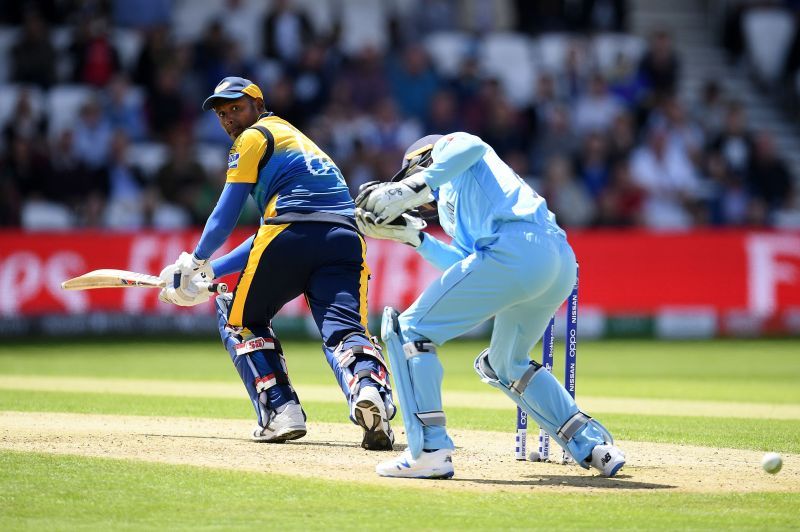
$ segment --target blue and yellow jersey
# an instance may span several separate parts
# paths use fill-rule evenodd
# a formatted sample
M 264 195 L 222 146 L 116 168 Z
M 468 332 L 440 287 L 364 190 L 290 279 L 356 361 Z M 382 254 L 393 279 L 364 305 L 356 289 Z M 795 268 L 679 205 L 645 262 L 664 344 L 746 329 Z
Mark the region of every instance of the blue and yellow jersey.
M 231 148 L 228 158 L 227 183 L 251 183 L 255 185 L 250 193 L 255 200 L 263 219 L 283 214 L 320 212 L 337 214 L 352 217 L 354 213 L 354 204 L 345 181 L 338 167 L 321 149 L 290 123 L 270 113 L 264 113 L 254 125 L 244 131 L 236 140 Z

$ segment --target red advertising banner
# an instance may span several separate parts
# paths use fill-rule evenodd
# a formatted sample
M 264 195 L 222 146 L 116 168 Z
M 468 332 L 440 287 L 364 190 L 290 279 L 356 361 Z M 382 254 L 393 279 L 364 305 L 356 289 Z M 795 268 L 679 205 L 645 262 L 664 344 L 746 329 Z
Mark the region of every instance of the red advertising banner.
M 719 312 L 733 311 L 766 316 L 800 308 L 800 232 L 703 231 L 665 234 L 640 231 L 589 231 L 569 233 L 580 262 L 581 306 L 592 307 L 610 315 L 631 313 L 654 314 L 666 309 L 701 308 Z M 118 233 L 96 232 L 43 233 L 0 232 L 0 281 L 6 295 L 0 299 L 0 316 L 32 316 L 46 314 L 79 314 L 91 311 L 168 314 L 179 312 L 210 312 L 210 305 L 195 309 L 180 309 L 157 301 L 157 290 L 136 288 L 81 291 L 63 291 L 60 282 L 94 269 L 113 268 L 158 274 L 162 267 L 174 261 L 181 251 L 191 249 L 199 236 L 197 232 L 169 233 Z M 369 295 L 370 308 L 377 313 L 387 304 L 405 309 L 439 273 L 407 246 L 387 241 L 369 240 L 368 260 L 372 273 Z M 303 315 L 308 311 L 300 298 L 285 307 L 283 315 Z M 228 239 L 233 247 L 249 235 L 243 231 Z M 236 282 L 235 275 L 225 279 L 232 287 Z

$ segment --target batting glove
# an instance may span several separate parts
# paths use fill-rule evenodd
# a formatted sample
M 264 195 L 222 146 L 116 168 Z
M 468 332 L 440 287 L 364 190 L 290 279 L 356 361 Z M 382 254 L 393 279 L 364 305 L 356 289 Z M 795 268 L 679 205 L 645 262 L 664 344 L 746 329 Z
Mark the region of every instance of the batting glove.
M 165 267 L 158 276 L 165 281 L 166 286 L 159 295 L 159 300 L 181 306 L 193 306 L 209 300 L 211 293 L 205 288 L 197 283 L 210 283 L 214 277 L 214 273 L 210 263 L 206 260 L 199 259 L 192 254 L 183 251 L 174 264 Z
M 386 239 L 393 240 L 410 245 L 415 248 L 421 244 L 422 237 L 421 230 L 425 228 L 427 224 L 421 217 L 405 213 L 398 217 L 390 223 L 383 225 L 377 225 L 374 214 L 358 207 L 355 211 L 356 222 L 359 229 L 364 235 L 378 239 Z
M 362 201 L 362 208 L 375 214 L 375 224 L 380 225 L 385 225 L 406 212 L 424 204 L 434 201 L 432 191 L 425 181 L 422 173 L 417 173 L 398 182 L 381 184 L 372 188 Z

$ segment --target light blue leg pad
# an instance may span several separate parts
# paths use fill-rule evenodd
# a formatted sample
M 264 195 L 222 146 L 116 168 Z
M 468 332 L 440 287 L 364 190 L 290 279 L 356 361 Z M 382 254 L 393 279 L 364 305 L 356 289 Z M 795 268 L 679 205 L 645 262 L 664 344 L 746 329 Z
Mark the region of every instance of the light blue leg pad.
M 396 311 L 388 306 L 383 313 L 381 337 L 386 345 L 398 399 L 403 412 L 403 419 L 408 441 L 409 450 L 414 458 L 418 458 L 424 449 L 454 449 L 454 444 L 445 431 L 445 419 L 441 401 L 441 386 L 443 370 L 435 351 L 427 352 L 434 347 L 430 342 L 411 342 L 405 343 L 399 330 Z
M 482 381 L 502 391 L 542 427 L 546 430 L 550 437 L 569 453 L 578 464 L 588 470 L 589 464 L 585 462 L 596 445 L 614 442 L 610 434 L 600 423 L 581 412 L 571 396 L 552 374 L 536 364 L 516 381 L 509 384 L 501 382 L 488 362 L 488 349 L 478 356 L 475 362 L 475 368 Z
M 416 416 L 423 421 L 423 443 L 425 449 L 455 449 L 454 444 L 446 432 L 445 419 L 441 397 L 441 385 L 443 377 L 443 369 L 436 352 L 416 354 L 407 359 L 408 366 L 413 388 L 414 397 L 418 410 Z M 405 346 L 406 357 L 409 353 L 408 342 Z

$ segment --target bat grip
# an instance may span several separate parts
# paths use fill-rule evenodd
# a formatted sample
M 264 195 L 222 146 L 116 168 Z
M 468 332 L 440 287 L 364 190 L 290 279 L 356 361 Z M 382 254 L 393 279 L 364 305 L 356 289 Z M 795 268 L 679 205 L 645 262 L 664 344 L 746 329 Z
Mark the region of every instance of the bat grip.
M 198 283 L 200 287 L 204 287 L 210 292 L 220 294 L 224 294 L 228 292 L 228 287 L 226 283 Z

